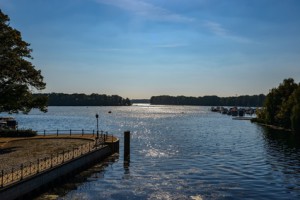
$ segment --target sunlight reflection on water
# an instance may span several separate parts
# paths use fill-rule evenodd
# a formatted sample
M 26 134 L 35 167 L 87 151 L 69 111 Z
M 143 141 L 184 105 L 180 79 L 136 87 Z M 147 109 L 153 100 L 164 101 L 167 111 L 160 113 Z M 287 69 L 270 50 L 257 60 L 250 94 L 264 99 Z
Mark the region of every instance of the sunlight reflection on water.
M 128 107 L 50 107 L 49 112 L 45 114 L 34 111 L 28 115 L 15 115 L 21 127 L 40 130 L 49 129 L 96 129 L 95 113 L 99 113 L 100 128 L 121 138 L 120 156 L 107 161 L 105 165 L 100 164 L 90 169 L 90 173 L 79 174 L 80 181 L 75 180 L 40 196 L 38 199 L 45 199 L 47 195 L 58 195 L 60 199 L 204 199 L 300 199 L 300 145 L 296 142 L 300 139 L 286 133 L 275 133 L 248 121 L 232 120 L 229 116 L 210 112 L 208 107 L 172 106 L 152 106 L 148 105 Z M 126 129 L 131 131 L 131 157 L 129 166 L 125 166 L 123 162 L 123 133 Z

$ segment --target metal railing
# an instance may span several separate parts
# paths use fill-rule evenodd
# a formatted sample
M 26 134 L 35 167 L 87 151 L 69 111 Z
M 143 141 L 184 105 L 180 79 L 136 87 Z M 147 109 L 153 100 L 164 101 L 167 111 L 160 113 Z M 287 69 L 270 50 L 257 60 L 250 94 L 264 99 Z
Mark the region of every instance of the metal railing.
M 77 130 L 67 129 L 63 130 L 55 129 L 57 130 L 52 129 L 54 130 L 38 130 L 37 133 L 38 135 L 42 135 L 46 136 L 53 135 L 59 136 L 59 135 L 63 136 L 70 135 L 70 136 L 75 135 L 83 135 L 81 136 L 88 135 L 93 135 L 93 136 L 97 135 L 97 131 L 93 130 L 89 130 L 83 129 Z M 101 131 L 103 130 L 99 131 L 98 130 L 98 135 L 102 137 L 104 137 L 108 135 L 108 132 L 106 131 Z
M 7 170 L 1 170 L 0 179 L 0 188 L 3 188 L 17 182 L 30 177 L 36 175 L 45 171 L 56 167 L 62 164 L 70 161 L 103 147 L 105 145 L 105 141 L 107 137 L 107 134 L 103 134 L 93 142 L 89 142 L 78 147 L 69 150 L 54 154 L 50 154 L 49 156 L 42 158 L 38 158 L 37 161 L 24 163 L 16 167 L 12 167 L 11 169 Z

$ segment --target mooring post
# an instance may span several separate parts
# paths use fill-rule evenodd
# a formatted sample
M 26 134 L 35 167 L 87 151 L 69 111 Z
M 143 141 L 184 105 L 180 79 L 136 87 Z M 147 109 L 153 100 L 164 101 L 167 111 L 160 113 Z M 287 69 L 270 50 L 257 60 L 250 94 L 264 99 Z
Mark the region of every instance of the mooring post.
M 125 131 L 124 134 L 124 161 L 127 160 L 127 162 L 130 158 L 130 131 Z

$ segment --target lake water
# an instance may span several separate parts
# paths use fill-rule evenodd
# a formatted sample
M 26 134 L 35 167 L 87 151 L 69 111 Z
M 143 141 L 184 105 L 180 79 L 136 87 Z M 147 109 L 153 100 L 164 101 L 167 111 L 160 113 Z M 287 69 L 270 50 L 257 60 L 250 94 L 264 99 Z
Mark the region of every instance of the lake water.
M 135 105 L 130 107 L 49 107 L 49 112 L 44 114 L 34 110 L 28 115 L 16 115 L 20 127 L 38 130 L 61 129 L 96 129 L 96 121 L 95 114 L 99 112 L 99 128 L 120 137 L 120 156 L 113 157 L 83 172 L 64 184 L 50 189 L 36 199 L 44 199 L 117 199 L 226 199 L 300 199 L 300 138 L 289 133 L 273 131 L 248 121 L 234 120 L 229 116 L 210 112 L 208 107 Z M 126 129 L 131 131 L 131 158 L 129 166 L 123 164 L 123 133 Z

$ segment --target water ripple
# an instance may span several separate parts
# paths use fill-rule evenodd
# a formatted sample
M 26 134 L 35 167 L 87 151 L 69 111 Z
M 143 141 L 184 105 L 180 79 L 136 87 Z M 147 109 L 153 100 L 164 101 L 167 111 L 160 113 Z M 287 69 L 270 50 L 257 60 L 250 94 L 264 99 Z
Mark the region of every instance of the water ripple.
M 32 127 L 36 129 L 63 129 L 78 128 L 91 129 L 95 128 L 95 112 L 100 114 L 101 129 L 107 130 L 121 138 L 120 158 L 115 158 L 104 165 L 98 165 L 78 176 L 80 181 L 75 180 L 38 197 L 45 200 L 47 195 L 59 196 L 59 199 L 192 199 L 196 200 L 225 199 L 300 199 L 300 140 L 297 136 L 267 129 L 243 120 L 232 120 L 229 116 L 210 112 L 208 107 L 172 106 L 144 106 L 118 107 L 49 107 L 49 113 L 41 114 L 35 111 L 26 116 L 22 115 L 16 115 L 21 127 Z M 126 129 L 131 131 L 131 159 L 128 166 L 123 164 L 123 133 Z M 106 114 L 108 110 L 112 111 L 111 115 Z

